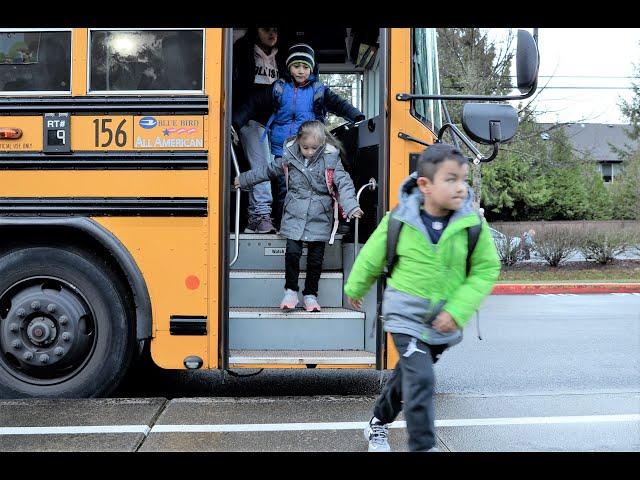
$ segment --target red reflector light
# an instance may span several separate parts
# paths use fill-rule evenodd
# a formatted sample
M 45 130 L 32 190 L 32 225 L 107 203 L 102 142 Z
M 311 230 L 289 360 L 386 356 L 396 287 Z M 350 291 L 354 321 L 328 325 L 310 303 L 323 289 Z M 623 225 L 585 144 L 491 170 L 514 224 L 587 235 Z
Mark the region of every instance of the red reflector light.
M 200 281 L 198 277 L 194 275 L 189 275 L 185 280 L 185 284 L 188 289 L 193 290 L 197 289 L 200 285 Z
M 22 137 L 22 130 L 18 128 L 14 128 L 0 127 L 0 139 L 18 139 Z

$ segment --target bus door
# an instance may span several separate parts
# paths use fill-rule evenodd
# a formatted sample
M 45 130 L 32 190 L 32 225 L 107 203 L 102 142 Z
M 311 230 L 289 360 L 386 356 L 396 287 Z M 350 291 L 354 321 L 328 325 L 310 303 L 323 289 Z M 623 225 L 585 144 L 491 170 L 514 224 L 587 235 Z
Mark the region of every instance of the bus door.
M 364 301 L 363 311 L 355 311 L 348 306 L 342 290 L 358 248 L 365 242 L 386 210 L 387 144 L 385 109 L 387 90 L 387 29 L 364 30 L 337 28 L 307 29 L 298 28 L 294 31 L 279 30 L 281 49 L 293 43 L 306 42 L 313 46 L 320 78 L 332 91 L 341 95 L 365 114 L 366 119 L 356 124 L 345 124 L 345 120 L 329 117 L 328 124 L 337 138 L 342 141 L 347 151 L 343 164 L 352 177 L 365 217 L 359 222 L 345 222 L 333 245 L 327 245 L 319 287 L 320 312 L 308 313 L 300 308 L 290 312 L 281 312 L 278 307 L 284 291 L 284 259 L 286 239 L 276 234 L 260 234 L 243 231 L 238 212 L 231 213 L 238 194 L 229 187 L 236 169 L 241 170 L 242 147 L 233 148 L 227 138 L 227 161 L 223 168 L 227 181 L 224 208 L 227 213 L 222 229 L 230 235 L 225 255 L 228 271 L 225 280 L 226 291 L 223 296 L 226 303 L 221 328 L 221 366 L 225 369 L 248 368 L 383 368 L 377 310 L 379 293 L 374 286 Z M 225 51 L 226 111 L 230 112 L 239 106 L 230 104 L 231 72 L 234 61 L 231 43 L 246 33 L 228 30 L 224 38 L 228 45 Z M 306 261 L 306 248 L 301 259 L 300 292 L 304 286 Z M 240 196 L 240 209 L 246 210 L 247 205 Z M 226 126 L 229 133 L 231 119 L 227 114 Z

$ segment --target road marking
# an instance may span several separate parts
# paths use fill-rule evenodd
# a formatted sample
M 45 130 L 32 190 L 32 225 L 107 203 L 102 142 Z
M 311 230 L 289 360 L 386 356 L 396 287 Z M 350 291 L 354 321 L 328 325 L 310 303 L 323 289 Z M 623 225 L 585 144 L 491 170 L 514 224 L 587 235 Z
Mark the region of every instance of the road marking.
M 146 425 L 107 425 L 105 426 L 68 426 L 64 427 L 60 426 L 48 427 L 0 427 L 0 435 L 62 435 L 85 434 L 96 434 L 115 433 L 119 434 L 126 433 L 141 433 L 147 436 L 151 428 Z
M 268 431 L 298 431 L 321 430 L 351 430 L 364 429 L 368 422 L 329 422 L 327 423 L 293 423 L 271 424 L 228 424 L 206 425 L 156 425 L 151 429 L 151 433 L 181 433 L 204 432 L 245 432 Z M 436 420 L 435 427 L 487 426 L 498 425 L 551 424 L 590 423 L 615 422 L 629 422 L 640 421 L 640 414 L 628 414 L 626 415 L 576 416 L 552 417 L 489 418 L 471 419 L 458 419 Z M 406 428 L 406 421 L 396 421 L 388 425 L 391 428 Z
M 75 426 L 57 427 L 0 427 L 0 435 L 57 435 L 122 433 L 141 433 L 147 436 L 151 433 L 190 433 L 235 432 L 283 431 L 338 430 L 354 430 L 363 429 L 368 422 L 325 422 L 323 423 L 291 423 L 269 424 L 214 424 L 192 425 L 157 425 L 151 428 L 146 425 Z M 460 427 L 510 425 L 574 424 L 579 423 L 630 422 L 640 422 L 640 414 L 569 416 L 539 417 L 489 418 L 436 420 L 435 427 Z M 406 428 L 406 421 L 396 421 L 388 425 L 391 428 Z

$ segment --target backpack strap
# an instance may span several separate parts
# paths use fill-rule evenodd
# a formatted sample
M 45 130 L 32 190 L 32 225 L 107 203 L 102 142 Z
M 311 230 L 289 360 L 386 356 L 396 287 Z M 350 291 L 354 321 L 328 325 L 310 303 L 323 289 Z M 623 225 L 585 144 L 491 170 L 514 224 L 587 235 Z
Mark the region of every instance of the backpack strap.
M 282 100 L 284 89 L 284 85 L 285 83 L 283 79 L 278 79 L 273 83 L 272 92 L 274 103 L 274 111 L 277 110 Z
M 389 216 L 387 236 L 387 247 L 386 266 L 384 272 L 386 278 L 390 277 L 397 259 L 396 250 L 400 231 L 404 223 L 394 217 L 394 214 L 398 206 L 390 212 Z M 478 213 L 480 224 L 472 226 L 467 229 L 468 239 L 468 247 L 466 265 L 466 274 L 468 277 L 471 266 L 471 257 L 475 249 L 482 227 L 482 219 Z
M 263 133 L 260 140 L 261 144 L 265 140 L 267 136 L 271 126 L 275 118 L 281 102 L 284 90 L 284 80 L 278 79 L 273 83 L 272 90 L 272 96 L 273 100 L 274 110 L 268 120 Z
M 474 251 L 482 228 L 482 224 L 483 220 L 479 213 L 477 213 L 480 223 L 476 225 L 467 228 L 468 240 L 468 247 L 466 263 L 466 275 L 468 276 L 470 272 L 471 266 L 471 257 Z
M 384 272 L 385 278 L 389 278 L 391 275 L 395 264 L 397 260 L 396 249 L 400 231 L 404 223 L 394 217 L 394 215 L 398 207 L 397 205 L 389 214 L 387 233 L 386 260 L 386 264 Z
M 340 204 L 339 199 L 339 194 L 335 188 L 333 180 L 334 178 L 335 169 L 331 167 L 327 167 L 325 170 L 325 180 L 329 193 L 333 200 L 334 220 L 333 226 L 329 242 L 329 244 L 333 244 L 339 224 L 339 218 L 341 217 L 346 219 L 347 215 Z
M 468 248 L 466 264 L 466 274 L 468 278 L 470 272 L 471 266 L 471 257 L 474 250 L 476 246 L 479 236 L 481 232 L 483 220 L 482 216 L 476 211 L 480 221 L 479 225 L 475 225 L 467 229 L 468 237 Z M 482 340 L 480 329 L 479 310 L 476 310 L 476 316 L 477 328 L 478 336 L 479 340 Z

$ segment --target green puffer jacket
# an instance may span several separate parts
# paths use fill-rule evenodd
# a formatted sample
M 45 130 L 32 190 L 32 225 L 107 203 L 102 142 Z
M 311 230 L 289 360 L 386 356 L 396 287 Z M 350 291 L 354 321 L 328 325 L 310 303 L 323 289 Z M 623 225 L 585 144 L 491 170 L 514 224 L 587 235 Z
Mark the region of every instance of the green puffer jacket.
M 454 345 L 462 340 L 461 330 L 491 291 L 499 275 L 500 265 L 498 254 L 487 224 L 483 224 L 471 261 L 470 275 L 466 278 L 466 264 L 468 235 L 466 227 L 477 225 L 480 221 L 471 204 L 472 193 L 471 188 L 463 206 L 453 214 L 438 243 L 434 245 L 420 216 L 420 209 L 424 197 L 415 184 L 415 173 L 405 180 L 400 190 L 400 206 L 394 215 L 405 224 L 399 235 L 396 251 L 397 260 L 383 297 L 382 313 L 385 319 L 384 330 L 393 333 L 404 333 L 415 337 L 429 344 L 443 344 Z M 344 289 L 347 296 L 356 299 L 362 298 L 382 272 L 386 263 L 386 249 L 388 212 L 359 253 Z M 452 333 L 441 333 L 430 326 L 433 320 L 443 310 L 451 314 L 460 330 Z

